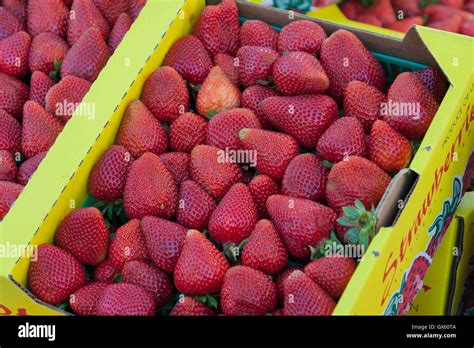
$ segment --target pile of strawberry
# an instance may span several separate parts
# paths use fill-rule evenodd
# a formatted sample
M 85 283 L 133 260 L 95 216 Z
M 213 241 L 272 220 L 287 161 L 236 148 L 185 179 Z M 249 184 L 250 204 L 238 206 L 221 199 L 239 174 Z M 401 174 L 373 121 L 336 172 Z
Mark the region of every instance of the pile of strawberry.
M 401 32 L 405 32 L 413 25 L 424 25 L 441 30 L 462 34 L 470 36 L 474 36 L 474 0 L 346 0 L 339 6 L 347 18 L 372 25 L 382 27 Z
M 74 106 L 82 100 L 116 48 L 145 4 L 145 0 L 2 0 L 0 8 L 0 221 L 3 219 L 53 144 L 74 111 Z
M 343 243 L 367 246 L 375 232 L 373 211 L 391 180 L 390 174 L 404 168 L 412 159 L 411 139 L 422 139 L 448 86 L 439 70 L 431 68 L 400 74 L 389 87 L 382 66 L 353 34 L 340 29 L 328 38 L 319 24 L 305 20 L 295 21 L 285 26 L 280 33 L 262 21 L 250 20 L 240 26 L 235 0 L 225 0 L 218 5 L 205 8 L 193 33 L 178 40 L 169 51 L 162 65 L 145 82 L 140 99 L 129 104 L 113 145 L 96 164 L 89 177 L 89 191 L 97 201 L 94 206 L 73 211 L 62 221 L 55 234 L 55 245 L 41 244 L 29 270 L 29 288 L 40 299 L 54 305 L 62 304 L 78 315 L 153 315 L 158 312 L 174 315 L 331 315 L 356 267 L 356 261 L 348 256 L 333 255 L 324 247 Z M 381 117 L 382 102 L 415 103 L 420 107 L 417 117 L 401 114 Z M 233 161 L 229 153 L 256 154 L 255 161 Z

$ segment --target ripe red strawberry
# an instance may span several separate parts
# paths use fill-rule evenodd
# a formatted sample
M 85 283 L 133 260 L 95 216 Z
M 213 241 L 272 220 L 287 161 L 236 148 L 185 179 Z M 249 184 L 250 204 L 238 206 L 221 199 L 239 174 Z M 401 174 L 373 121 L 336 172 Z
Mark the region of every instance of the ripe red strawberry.
M 316 23 L 306 20 L 298 20 L 286 25 L 279 34 L 278 43 L 278 51 L 282 53 L 290 51 L 296 51 L 305 52 L 319 56 L 320 54 L 321 46 L 323 42 L 327 37 L 322 27 Z
M 63 122 L 67 122 L 73 115 L 76 109 L 90 89 L 92 85 L 90 82 L 81 78 L 72 75 L 65 77 L 49 90 L 45 98 L 47 111 L 59 117 Z M 85 112 L 79 116 L 83 116 L 91 118 L 97 116 L 93 114 L 87 114 Z
M 469 19 L 471 20 L 465 20 L 462 25 L 459 31 L 460 34 L 468 35 L 469 36 L 474 37 L 474 19 Z M 474 2 L 470 4 L 472 8 L 471 12 L 474 13 Z
M 268 274 L 273 274 L 277 273 L 285 267 L 288 261 L 288 255 L 283 241 L 271 221 L 267 220 L 260 220 L 256 225 L 245 245 L 242 251 L 242 265 L 254 268 Z
M 69 47 L 62 37 L 52 33 L 46 32 L 47 33 L 42 33 L 34 37 L 31 43 L 31 47 L 29 53 L 29 68 L 31 72 L 40 71 L 48 75 L 55 70 L 55 62 L 62 62 L 69 49 Z
M 240 32 L 240 40 L 241 46 L 252 46 L 267 47 L 277 51 L 279 33 L 268 24 L 262 21 L 258 20 L 249 20 L 244 23 L 241 27 Z
M 102 316 L 154 316 L 156 311 L 156 303 L 152 294 L 139 286 L 133 284 L 123 283 L 117 283 L 113 284 L 109 284 L 97 304 L 97 315 Z
M 463 22 L 463 20 L 461 16 L 457 15 L 453 15 L 451 16 L 439 21 L 432 21 L 428 22 L 426 26 L 437 29 L 454 33 L 458 33 L 460 29 Z
M 458 9 L 463 7 L 465 1 L 463 0 L 440 0 L 439 3 L 453 8 L 458 8 Z
M 386 81 L 382 66 L 355 35 L 345 30 L 339 29 L 323 42 L 321 50 L 321 56 L 320 60 L 326 73 L 329 78 L 330 82 L 328 93 L 339 102 L 342 101 L 344 91 L 348 83 L 354 80 L 359 80 L 382 91 L 385 89 Z
M 266 274 L 262 272 L 249 267 L 241 266 L 236 266 L 229 269 L 225 275 L 221 293 L 221 306 L 224 314 L 234 316 L 261 316 L 273 310 L 277 305 L 278 300 L 277 295 L 277 290 L 275 284 L 270 280 Z
M 374 4 L 368 8 L 365 13 L 373 15 L 384 25 L 391 23 L 396 21 L 395 12 L 393 8 L 390 0 L 374 0 Z
M 177 187 L 173 177 L 161 160 L 155 154 L 149 153 L 145 153 L 141 157 L 134 161 L 129 170 L 126 181 L 124 193 L 124 208 L 129 218 L 142 218 L 148 215 L 152 215 L 169 219 L 175 215 L 178 202 L 178 196 Z
M 226 160 L 222 150 L 216 147 L 205 145 L 198 145 L 191 151 L 191 179 L 200 185 L 205 190 L 215 198 L 222 198 L 230 188 L 232 186 L 237 183 L 243 181 L 242 172 L 238 164 Z
M 145 237 L 146 245 L 150 258 L 157 267 L 168 273 L 173 273 L 179 256 L 183 247 L 187 231 L 185 227 L 173 222 L 152 216 L 147 216 L 142 221 L 143 232 Z
M 266 206 L 266 202 L 269 196 L 280 193 L 280 189 L 277 183 L 273 179 L 266 175 L 261 174 L 254 177 L 250 182 L 248 186 L 253 199 L 258 211 L 260 218 L 269 218 L 268 212 Z
M 3 4 L 3 7 L 0 7 L 0 41 L 7 37 L 17 32 L 21 31 L 25 31 L 25 27 L 23 22 L 19 20 L 16 16 L 5 7 L 5 4 Z
M 309 276 L 312 280 L 330 295 L 336 301 L 340 298 L 351 278 L 356 268 L 356 263 L 353 258 L 337 256 L 332 257 L 328 255 L 327 257 L 323 257 L 312 262 L 305 266 L 304 273 Z
M 139 15 L 144 6 L 146 5 L 147 1 L 148 0 L 130 0 L 128 7 L 128 13 L 131 17 L 134 22 Z
M 216 207 L 216 203 L 214 199 L 196 183 L 190 180 L 186 180 L 181 184 L 179 200 L 179 204 L 177 212 L 177 222 L 182 225 L 192 229 L 203 230 L 207 228 L 210 217 Z
M 28 1 L 27 13 L 28 15 L 28 31 L 33 37 L 44 32 L 52 32 L 62 37 L 66 37 L 69 17 L 69 9 L 67 8 L 62 0 L 39 0 L 35 1 Z
M 415 75 L 419 77 L 424 85 L 432 94 L 438 103 L 441 103 L 449 87 L 449 84 L 440 69 L 432 67 L 428 67 L 430 68 L 421 69 L 414 72 Z
M 16 181 L 22 185 L 26 185 L 41 163 L 41 162 L 47 154 L 47 151 L 38 154 L 28 159 L 20 165 L 17 175 Z
M 244 46 L 239 49 L 237 53 L 237 59 L 239 66 L 239 76 L 240 84 L 245 88 L 259 83 L 268 82 L 272 73 L 272 69 L 275 62 L 279 57 L 279 54 L 271 48 L 250 46 Z
M 23 189 L 23 186 L 15 183 L 4 181 L 0 181 L 0 222 L 5 217 Z
M 17 167 L 14 159 L 12 154 L 8 151 L 4 150 L 0 150 L 0 181 L 5 181 L 14 182 L 17 174 Z
M 283 316 L 322 316 L 331 315 L 336 305 L 333 299 L 304 273 L 300 270 L 296 270 L 289 275 L 284 284 L 284 301 Z
M 110 56 L 110 50 L 98 30 L 94 28 L 88 28 L 81 36 L 68 52 L 65 57 L 61 69 L 61 76 L 64 77 L 69 75 L 73 75 L 82 78 L 91 82 L 95 81 L 99 75 L 101 70 L 106 64 Z
M 219 67 L 223 70 L 227 77 L 231 80 L 233 84 L 238 85 L 239 81 L 239 70 L 237 65 L 236 64 L 236 58 L 224 53 L 218 53 L 214 58 L 214 65 Z
M 241 93 L 236 85 L 234 85 L 221 68 L 216 65 L 210 72 L 200 89 L 197 96 L 196 107 L 198 113 L 209 118 L 213 116 L 214 114 L 239 107 L 241 102 Z
M 27 2 L 23 0 L 3 0 L 3 2 L 2 6 L 17 18 L 23 25 L 26 21 L 27 15 L 26 10 Z
M 113 27 L 111 31 L 110 36 L 108 42 L 109 47 L 112 52 L 116 50 L 116 49 L 120 44 L 133 23 L 130 17 L 126 13 L 122 13 L 118 18 Z
M 279 96 L 280 94 L 276 91 L 270 88 L 259 85 L 255 85 L 245 89 L 242 94 L 242 107 L 249 109 L 255 113 L 261 124 L 264 129 L 270 129 L 271 125 L 269 121 L 265 119 L 265 115 L 259 107 L 261 102 L 266 99 L 270 97 Z
M 394 106 L 384 112 L 384 120 L 397 131 L 403 135 L 410 138 L 421 139 L 425 134 L 431 123 L 437 111 L 439 105 L 429 91 L 423 84 L 420 78 L 410 72 L 406 72 L 397 76 L 390 88 L 387 95 L 388 105 Z M 403 107 L 408 104 L 411 107 Z
M 341 117 L 334 122 L 321 136 L 316 147 L 318 155 L 322 158 L 332 162 L 338 162 L 343 160 L 352 155 L 365 157 L 367 153 L 364 129 L 362 124 L 356 117 Z
M 28 56 L 31 43 L 31 38 L 29 34 L 23 31 L 14 34 L 0 41 L 0 71 L 7 74 L 18 77 L 24 77 L 28 71 Z
M 55 238 L 55 244 L 65 250 L 71 253 L 80 262 L 87 265 L 97 265 L 106 258 L 109 245 L 109 233 L 103 217 L 98 209 L 94 207 L 88 208 L 80 208 L 69 213 L 63 220 L 56 231 Z
M 206 134 L 206 144 L 218 147 L 224 150 L 226 149 L 237 150 L 240 148 L 240 143 L 238 134 L 241 129 L 246 128 L 252 128 L 261 129 L 260 122 L 252 111 L 248 109 L 238 108 L 221 112 L 211 118 L 208 124 Z
M 169 315 L 174 316 L 213 316 L 217 315 L 216 311 L 205 304 L 197 300 L 192 297 L 186 296 L 182 296 L 178 301 Z
M 190 165 L 190 155 L 186 153 L 178 152 L 169 152 L 171 153 L 166 153 L 159 156 L 160 159 L 172 175 L 175 180 L 177 187 L 184 181 L 189 179 L 190 173 L 189 167 Z
M 121 14 L 128 11 L 130 4 L 130 0 L 93 0 L 95 5 L 100 11 L 105 19 L 106 19 L 110 26 L 112 26 L 118 21 Z
M 356 20 L 357 16 L 361 14 L 365 11 L 365 9 L 363 5 L 357 2 L 345 2 L 341 4 L 340 5 L 340 9 L 347 18 L 351 20 Z
M 34 101 L 41 105 L 42 107 L 46 107 L 46 96 L 48 92 L 56 83 L 47 75 L 41 71 L 34 71 L 31 77 L 30 83 L 29 100 Z
M 118 274 L 118 271 L 111 266 L 110 261 L 111 260 L 107 259 L 105 260 L 95 267 L 94 272 L 94 281 L 99 282 L 112 283 Z
M 386 28 L 404 33 L 405 33 L 414 25 L 423 25 L 423 18 L 420 16 L 412 16 L 414 17 L 407 18 L 390 23 L 385 26 Z
M 3 127 L 0 127 L 0 150 L 6 150 L 12 153 L 19 152 L 21 145 L 21 126 L 19 122 L 13 117 L 8 113 L 0 108 L 0 123 Z
M 407 19 L 414 16 L 418 16 L 422 13 L 419 2 L 418 1 L 406 0 L 392 0 L 392 4 L 394 9 L 397 13 L 403 13 L 403 17 Z
M 158 307 L 164 304 L 170 299 L 173 294 L 173 285 L 171 280 L 167 274 L 154 266 L 141 261 L 135 261 L 130 261 L 125 264 L 122 270 L 122 281 L 125 283 L 129 283 L 137 285 L 153 294 Z
M 72 47 L 89 28 L 95 28 L 100 34 L 105 41 L 108 38 L 110 33 L 110 29 L 109 25 L 102 15 L 98 8 L 94 4 L 93 0 L 74 0 L 71 9 L 71 14 L 68 24 L 68 28 L 67 37 L 69 45 Z
M 305 95 L 307 96 L 284 97 L 273 97 L 265 99 L 261 104 L 260 108 L 269 122 L 278 129 L 293 136 L 298 142 L 302 146 L 308 149 L 315 148 L 320 137 L 326 130 L 338 117 L 338 108 L 336 102 L 331 98 L 325 95 Z
M 28 275 L 28 279 L 29 287 L 33 294 L 41 300 L 52 305 L 56 305 L 69 299 L 69 296 L 85 284 L 85 274 L 80 263 L 68 252 L 58 247 L 47 244 L 40 244 L 36 251 L 36 257 L 31 260 Z
M 249 190 L 247 186 L 241 182 L 231 187 L 212 214 L 209 221 L 209 233 L 214 240 L 222 245 L 229 244 L 234 244 L 238 245 L 244 239 L 248 237 L 254 228 L 258 220 L 258 213 Z
M 428 17 L 428 22 L 433 22 L 442 21 L 454 15 L 462 16 L 460 17 L 464 20 L 470 19 L 472 13 L 455 8 L 441 4 L 432 4 L 424 8 L 423 15 Z
M 238 10 L 236 5 L 235 0 L 224 0 L 218 5 L 206 6 L 202 12 L 199 20 L 194 30 L 194 34 L 201 40 L 212 58 L 218 53 L 226 53 L 231 55 L 235 55 L 240 45 L 240 26 L 238 14 Z
M 180 115 L 188 111 L 190 103 L 189 96 L 185 83 L 177 71 L 170 67 L 161 67 L 156 70 L 146 81 L 143 88 L 141 99 L 158 121 L 170 122 L 176 119 Z
M 28 99 L 29 94 L 29 90 L 28 86 L 21 81 L 14 77 L 0 72 L 0 109 L 2 109 L 17 119 L 20 119 L 23 110 L 23 106 Z
M 391 180 L 390 176 L 374 163 L 364 158 L 357 156 L 349 156 L 346 160 L 339 162 L 333 166 L 329 174 L 326 189 L 326 197 L 329 206 L 338 213 L 341 212 L 342 208 L 348 206 L 352 206 L 356 200 L 360 200 L 368 210 L 373 204 L 374 208 L 378 204 Z
M 195 146 L 205 144 L 205 140 L 207 124 L 207 120 L 202 116 L 192 113 L 186 113 L 179 116 L 176 120 L 172 122 L 169 128 L 169 134 L 170 146 L 173 151 L 190 153 Z
M 319 158 L 313 154 L 306 153 L 297 156 L 291 161 L 286 170 L 282 182 L 282 194 L 299 198 L 304 198 L 316 201 L 324 200 L 327 180 L 329 169 L 324 166 Z
M 275 279 L 275 283 L 277 287 L 278 296 L 281 303 L 283 303 L 285 298 L 284 293 L 284 289 L 283 287 L 286 280 L 293 271 L 298 270 L 299 270 L 303 271 L 303 267 L 288 267 L 286 268 L 276 275 Z
M 356 21 L 368 24 L 375 26 L 382 27 L 383 25 L 382 23 L 375 15 L 367 13 L 364 13 L 357 16 Z
M 105 291 L 109 283 L 103 282 L 93 282 L 85 285 L 73 293 L 69 299 L 69 304 L 71 308 L 76 315 L 87 316 L 93 316 L 97 315 L 97 303 Z
M 156 154 L 160 154 L 166 152 L 168 147 L 168 141 L 166 132 L 164 128 L 153 116 L 144 104 L 139 100 L 133 100 L 129 105 L 124 116 L 116 137 L 116 144 L 125 147 L 131 153 L 133 157 L 137 158 L 147 152 L 151 152 Z
M 211 59 L 205 48 L 199 39 L 193 35 L 186 35 L 174 43 L 174 44 L 168 52 L 163 62 L 162 66 L 169 66 L 173 68 L 181 75 L 183 79 L 195 85 L 202 84 L 208 75 L 213 66 Z
M 42 106 L 37 103 L 29 100 L 24 106 L 23 119 L 22 136 L 21 145 L 23 154 L 28 158 L 32 157 L 42 152 L 49 150 L 64 127 L 59 119 L 45 110 Z
M 291 160 L 299 154 L 299 147 L 297 141 L 290 135 L 265 130 L 255 129 L 242 129 L 239 133 L 242 149 L 256 151 L 256 168 L 259 173 L 267 175 L 277 180 L 281 180 L 287 167 Z
M 196 230 L 191 230 L 187 232 L 183 248 L 177 262 L 174 274 L 174 282 L 178 291 L 187 295 L 201 295 L 220 292 L 224 280 L 224 276 L 229 268 L 229 263 L 222 253 L 200 232 Z
M 360 81 L 355 80 L 348 83 L 344 92 L 343 109 L 343 115 L 349 117 L 356 117 L 363 125 L 366 132 L 369 132 L 372 125 L 376 120 L 381 118 L 382 103 L 386 103 L 386 98 L 384 94 L 374 87 Z

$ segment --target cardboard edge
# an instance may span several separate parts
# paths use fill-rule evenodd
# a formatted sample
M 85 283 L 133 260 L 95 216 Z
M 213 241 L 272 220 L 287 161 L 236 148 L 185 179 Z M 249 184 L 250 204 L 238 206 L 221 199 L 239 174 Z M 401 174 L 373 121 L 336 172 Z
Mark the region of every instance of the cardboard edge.
M 458 229 L 456 235 L 456 241 L 455 245 L 458 249 L 458 253 L 454 259 L 451 269 L 451 274 L 450 276 L 448 293 L 444 315 L 451 315 L 453 308 L 454 295 L 456 290 L 457 280 L 457 271 L 464 252 L 464 242 L 465 225 L 465 221 L 464 216 L 456 215 L 452 218 L 458 220 Z M 459 309 L 455 310 L 459 312 Z

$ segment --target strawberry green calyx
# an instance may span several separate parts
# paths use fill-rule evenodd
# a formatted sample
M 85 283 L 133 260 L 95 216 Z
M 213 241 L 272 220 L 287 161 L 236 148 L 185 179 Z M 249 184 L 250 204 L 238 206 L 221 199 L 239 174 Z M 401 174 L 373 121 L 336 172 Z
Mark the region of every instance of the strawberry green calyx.
M 375 210 L 373 206 L 368 211 L 360 200 L 356 200 L 354 206 L 347 206 L 343 208 L 344 216 L 340 217 L 337 221 L 340 225 L 344 226 L 351 227 L 346 233 L 344 237 L 344 241 L 349 244 L 357 244 L 361 246 L 366 250 L 367 250 L 369 243 L 375 235 Z
M 326 256 L 327 251 L 330 250 L 336 249 L 338 246 L 342 246 L 342 244 L 337 237 L 334 228 L 331 232 L 330 238 L 325 239 L 322 241 L 316 246 L 309 246 L 311 253 L 311 257 L 310 255 L 311 260 L 315 260 L 323 257 Z
M 123 225 L 126 221 L 126 217 L 125 212 L 123 206 L 123 199 L 121 198 L 111 202 L 103 201 L 98 201 L 93 204 L 93 206 L 100 210 L 108 226 L 113 225 Z
M 232 263 L 236 263 L 238 260 L 246 243 L 248 239 L 249 238 L 245 238 L 239 245 L 233 244 L 225 244 L 223 247 L 223 251 L 226 258 L 230 260 Z
M 53 64 L 54 68 L 54 70 L 49 73 L 49 76 L 53 81 L 58 82 L 61 80 L 60 71 L 61 71 L 62 61 L 54 60 Z
M 219 304 L 218 301 L 215 296 L 210 294 L 206 294 L 206 295 L 195 296 L 194 298 L 198 301 L 203 303 L 207 305 L 212 308 L 217 309 Z

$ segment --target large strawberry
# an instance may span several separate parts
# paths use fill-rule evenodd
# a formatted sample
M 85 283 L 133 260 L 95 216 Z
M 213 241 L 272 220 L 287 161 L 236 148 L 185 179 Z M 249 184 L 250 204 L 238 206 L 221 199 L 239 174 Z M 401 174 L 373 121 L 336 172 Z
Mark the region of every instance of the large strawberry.
M 214 65 L 220 67 L 231 81 L 236 85 L 238 85 L 239 81 L 238 74 L 239 76 L 239 71 L 238 66 L 236 60 L 236 58 L 224 53 L 218 53 L 214 58 Z
M 174 274 L 174 282 L 177 289 L 181 292 L 188 295 L 202 295 L 220 292 L 224 280 L 224 276 L 229 268 L 229 263 L 224 256 L 201 232 L 194 230 L 187 231 L 187 233 L 183 248 L 177 262 Z
M 172 316 L 213 316 L 217 315 L 216 311 L 205 304 L 199 301 L 192 297 L 188 296 L 182 296 L 177 302 L 170 314 Z
M 175 214 L 178 202 L 178 194 L 176 184 L 172 175 L 159 158 L 159 157 L 151 153 L 145 153 L 141 157 L 134 161 L 129 170 L 126 181 L 124 193 L 124 208 L 126 213 L 129 218 L 142 218 L 148 215 L 152 215 L 167 218 L 172 218 Z
M 168 152 L 170 153 L 165 153 L 159 156 L 160 159 L 169 171 L 173 176 L 178 187 L 184 181 L 189 179 L 190 173 L 189 166 L 190 168 L 190 156 L 188 153 L 176 152 Z
M 87 29 L 94 28 L 98 30 L 102 36 L 106 41 L 110 33 L 110 29 L 109 25 L 102 15 L 98 8 L 94 4 L 93 0 L 74 0 L 71 9 L 72 16 L 69 17 L 67 37 L 69 45 L 73 46 Z
M 85 285 L 76 291 L 70 296 L 69 300 L 69 304 L 71 308 L 76 315 L 87 316 L 93 316 L 97 315 L 97 303 L 105 291 L 109 283 L 103 282 L 94 282 Z
M 275 62 L 278 58 L 279 54 L 271 48 L 251 46 L 244 46 L 239 49 L 237 53 L 237 59 L 239 66 L 239 80 L 243 87 L 248 87 L 260 83 L 264 83 L 268 82 L 272 74 L 272 69 Z
M 85 274 L 79 262 L 68 252 L 58 247 L 47 244 L 42 244 L 37 247 L 35 257 L 31 261 L 28 274 L 28 280 L 29 288 L 36 297 L 49 304 L 56 305 L 69 299 L 69 296 L 85 284 Z
M 290 51 L 296 51 L 305 52 L 319 56 L 320 54 L 321 46 L 323 42 L 327 37 L 322 27 L 316 23 L 306 20 L 299 20 L 288 24 L 283 28 L 279 35 L 278 42 L 278 51 L 282 53 Z
M 32 75 L 30 81 L 30 89 L 29 100 L 35 101 L 43 107 L 46 107 L 46 96 L 48 92 L 56 83 L 47 75 L 41 71 L 35 71 Z
M 62 37 L 66 37 L 69 15 L 69 10 L 64 4 L 63 0 L 39 0 L 35 1 L 28 1 L 27 13 L 28 15 L 28 31 L 33 37 L 44 32 L 52 32 Z
M 427 89 L 431 92 L 438 103 L 441 103 L 447 90 L 448 90 L 449 84 L 445 77 L 439 68 L 432 67 L 428 67 L 430 68 L 421 69 L 413 72 L 415 75 L 419 77 Z
M 279 35 L 277 31 L 268 24 L 262 21 L 258 20 L 248 20 L 241 26 L 240 33 L 240 40 L 241 46 L 252 46 L 267 47 L 277 51 L 278 41 Z
M 138 285 L 125 283 L 115 283 L 108 286 L 97 303 L 97 315 L 102 316 L 151 316 L 155 315 L 156 309 L 156 303 L 152 294 Z
M 15 183 L 4 181 L 0 181 L 0 222 L 5 217 L 16 200 L 22 191 L 24 186 Z
M 243 266 L 236 266 L 229 269 L 225 275 L 221 293 L 221 306 L 224 314 L 234 316 L 261 316 L 273 310 L 277 305 L 278 300 L 276 287 L 272 280 L 264 273 L 249 267 Z
M 193 113 L 186 113 L 179 116 L 176 120 L 172 122 L 169 128 L 169 135 L 170 147 L 174 151 L 190 153 L 195 146 L 205 144 L 207 121 L 204 117 Z
M 18 77 L 24 77 L 28 71 L 28 58 L 31 42 L 31 38 L 29 34 L 23 31 L 14 34 L 0 41 L 0 71 L 7 74 Z
M 17 171 L 18 170 L 12 153 L 8 151 L 4 150 L 0 150 L 0 181 L 2 181 L 15 182 Z
M 29 53 L 29 68 L 31 72 L 38 71 L 44 72 L 45 74 L 49 74 L 55 70 L 55 63 L 63 61 L 69 49 L 69 47 L 62 37 L 53 33 L 41 33 L 33 38 Z
M 4 110 L 0 108 L 0 123 L 3 127 L 0 127 L 0 150 L 5 150 L 14 153 L 19 151 L 21 146 L 21 126 L 19 122 L 12 116 Z
M 22 185 L 26 185 L 41 163 L 44 158 L 47 154 L 47 150 L 34 156 L 28 159 L 21 164 L 18 170 L 16 181 Z
M 270 129 L 271 125 L 269 121 L 265 119 L 265 115 L 259 107 L 261 102 L 266 99 L 270 97 L 279 96 L 280 94 L 272 88 L 266 87 L 259 85 L 254 85 L 245 89 L 242 94 L 242 107 L 249 109 L 255 113 L 261 124 L 264 129 Z
M 207 227 L 211 215 L 216 207 L 216 203 L 214 199 L 196 183 L 190 180 L 186 180 L 181 184 L 179 200 L 179 204 L 177 212 L 177 222 L 182 225 L 192 229 L 202 230 Z
M 212 214 L 209 221 L 209 233 L 216 242 L 222 244 L 239 244 L 244 239 L 248 237 L 254 228 L 258 218 L 258 213 L 249 190 L 247 186 L 241 182 L 231 187 Z
M 131 1 L 129 0 L 93 0 L 95 5 L 101 12 L 104 17 L 111 26 L 119 20 L 121 14 L 127 12 L 129 8 Z
M 126 13 L 122 13 L 117 20 L 112 28 L 108 42 L 109 47 L 112 52 L 119 46 L 126 34 L 129 30 L 132 24 L 132 20 Z
M 269 197 L 276 194 L 280 193 L 280 189 L 277 183 L 273 179 L 266 175 L 262 174 L 253 177 L 253 178 L 248 185 L 251 194 L 258 211 L 260 218 L 269 218 L 268 212 L 266 206 L 266 202 Z
M 29 93 L 29 89 L 27 85 L 21 81 L 14 77 L 4 73 L 0 72 L 0 109 L 2 109 L 17 119 L 20 119 L 23 110 L 23 106 L 28 99 Z
M 15 15 L 6 8 L 4 3 L 2 8 L 0 6 L 0 40 L 1 40 L 15 33 L 20 31 L 24 31 L 25 29 L 24 23 L 18 19 Z

